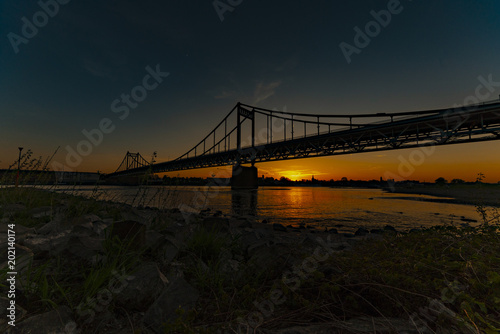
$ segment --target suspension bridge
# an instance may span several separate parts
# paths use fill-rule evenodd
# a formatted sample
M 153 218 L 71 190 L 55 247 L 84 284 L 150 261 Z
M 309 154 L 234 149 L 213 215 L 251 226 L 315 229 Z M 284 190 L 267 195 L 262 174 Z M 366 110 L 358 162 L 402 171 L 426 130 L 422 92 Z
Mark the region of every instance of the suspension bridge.
M 159 163 L 148 161 L 138 153 L 127 153 L 116 171 L 106 175 L 107 179 L 192 169 L 233 165 L 232 185 L 236 188 L 252 188 L 257 186 L 257 169 L 254 165 L 261 162 L 329 156 L 411 148 L 434 145 L 445 145 L 496 140 L 500 140 L 500 100 L 478 104 L 454 108 L 407 112 L 345 115 L 333 115 L 298 113 L 273 110 L 237 103 L 222 121 L 191 149 L 177 159 Z

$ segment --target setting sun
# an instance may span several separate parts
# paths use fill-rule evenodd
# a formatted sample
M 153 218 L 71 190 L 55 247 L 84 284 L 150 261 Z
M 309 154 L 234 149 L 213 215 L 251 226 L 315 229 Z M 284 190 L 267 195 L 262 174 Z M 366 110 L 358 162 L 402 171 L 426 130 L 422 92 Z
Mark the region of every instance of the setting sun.
M 293 181 L 299 181 L 303 179 L 311 179 L 312 175 L 311 173 L 307 173 L 306 171 L 301 171 L 294 170 L 290 171 L 283 171 L 281 174 L 281 176 L 283 176 Z

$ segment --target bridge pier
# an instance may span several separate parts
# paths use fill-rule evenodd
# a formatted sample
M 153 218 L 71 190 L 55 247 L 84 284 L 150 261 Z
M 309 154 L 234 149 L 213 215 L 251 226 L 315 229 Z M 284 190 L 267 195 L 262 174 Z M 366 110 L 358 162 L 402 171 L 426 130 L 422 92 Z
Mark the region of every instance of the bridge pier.
M 255 166 L 248 167 L 244 167 L 240 165 L 234 165 L 233 168 L 231 182 L 231 189 L 258 189 L 258 172 Z

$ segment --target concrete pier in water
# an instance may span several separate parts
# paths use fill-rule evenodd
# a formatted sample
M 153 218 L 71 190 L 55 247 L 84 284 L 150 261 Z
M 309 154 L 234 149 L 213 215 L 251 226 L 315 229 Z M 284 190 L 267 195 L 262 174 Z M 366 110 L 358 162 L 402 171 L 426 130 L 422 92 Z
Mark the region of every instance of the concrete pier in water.
M 245 167 L 237 165 L 233 167 L 231 182 L 231 189 L 258 189 L 258 169 L 254 166 L 249 167 Z

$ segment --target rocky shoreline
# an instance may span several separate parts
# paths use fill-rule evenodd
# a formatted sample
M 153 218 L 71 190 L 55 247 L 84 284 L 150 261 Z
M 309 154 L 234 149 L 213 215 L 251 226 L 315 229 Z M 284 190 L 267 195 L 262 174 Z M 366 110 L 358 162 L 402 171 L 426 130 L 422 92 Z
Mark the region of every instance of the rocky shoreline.
M 184 213 L 177 210 L 160 210 L 152 208 L 134 208 L 123 204 L 105 203 L 94 212 L 76 215 L 70 206 L 63 201 L 59 205 L 28 208 L 24 203 L 3 204 L 0 209 L 3 214 L 2 225 L 13 224 L 22 216 L 40 222 L 29 228 L 16 222 L 16 270 L 18 274 L 16 288 L 16 330 L 7 324 L 6 309 L 8 302 L 5 292 L 0 298 L 1 309 L 0 330 L 9 333 L 168 333 L 201 331 L 221 333 L 386 333 L 397 332 L 422 333 L 422 327 L 418 328 L 407 318 L 388 318 L 381 316 L 361 316 L 293 326 L 289 324 L 282 328 L 268 329 L 266 324 L 289 291 L 290 285 L 299 288 L 316 275 L 334 275 L 343 271 L 329 262 L 331 258 L 350 251 L 361 243 L 396 238 L 402 234 L 390 226 L 369 231 L 361 227 L 354 233 L 339 233 L 335 228 L 320 230 L 306 226 L 292 227 L 266 221 L 258 222 L 251 217 L 232 217 L 208 210 L 197 213 Z M 199 315 L 214 309 L 212 279 L 220 279 L 219 284 L 257 279 L 270 286 L 278 286 L 288 279 L 286 287 L 272 289 L 268 299 L 256 298 L 248 309 L 235 307 L 235 314 L 227 316 L 228 322 L 214 321 L 183 331 L 193 314 Z M 52 285 L 50 280 L 33 280 L 38 270 L 54 281 L 60 279 L 69 284 L 86 285 L 101 279 L 102 283 L 77 295 L 77 305 L 72 298 L 73 287 L 69 285 L 60 302 L 55 304 L 44 304 L 40 294 L 53 295 L 31 284 Z M 0 235 L 2 259 L 6 259 L 7 239 L 4 228 Z M 80 277 L 64 280 L 65 275 L 71 276 L 76 269 L 82 267 L 85 278 Z M 123 259 L 129 264 L 114 263 L 114 259 Z M 113 270 L 103 276 L 98 271 Z M 87 278 L 94 274 L 96 279 Z

